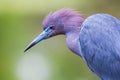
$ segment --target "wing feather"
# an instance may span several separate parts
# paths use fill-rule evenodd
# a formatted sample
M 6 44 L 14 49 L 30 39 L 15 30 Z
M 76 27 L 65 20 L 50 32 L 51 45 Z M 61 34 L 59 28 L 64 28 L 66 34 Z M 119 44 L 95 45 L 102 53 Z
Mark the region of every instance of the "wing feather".
M 120 79 L 120 76 L 120 44 L 120 21 L 114 17 L 110 15 L 106 14 L 97 14 L 89 17 L 84 21 L 80 32 L 80 39 L 81 52 L 83 53 L 83 57 L 87 63 L 87 64 L 91 70 L 95 72 L 98 76 L 101 76 L 102 74 L 102 78 L 104 75 L 109 76 L 119 76 Z

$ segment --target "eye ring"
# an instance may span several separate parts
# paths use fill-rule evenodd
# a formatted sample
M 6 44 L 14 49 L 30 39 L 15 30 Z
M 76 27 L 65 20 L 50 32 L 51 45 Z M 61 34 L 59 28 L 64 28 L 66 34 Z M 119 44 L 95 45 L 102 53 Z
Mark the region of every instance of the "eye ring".
M 48 28 L 53 29 L 54 29 L 54 26 L 52 25 Z

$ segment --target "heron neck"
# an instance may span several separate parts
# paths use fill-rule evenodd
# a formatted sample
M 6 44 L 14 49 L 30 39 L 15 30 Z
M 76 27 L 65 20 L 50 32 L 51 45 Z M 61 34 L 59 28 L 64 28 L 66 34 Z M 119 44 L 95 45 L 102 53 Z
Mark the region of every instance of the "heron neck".
M 79 30 L 74 30 L 76 31 L 72 31 L 68 33 L 66 33 L 66 42 L 69 49 L 76 54 L 80 56 L 82 55 L 80 55 L 79 46 Z

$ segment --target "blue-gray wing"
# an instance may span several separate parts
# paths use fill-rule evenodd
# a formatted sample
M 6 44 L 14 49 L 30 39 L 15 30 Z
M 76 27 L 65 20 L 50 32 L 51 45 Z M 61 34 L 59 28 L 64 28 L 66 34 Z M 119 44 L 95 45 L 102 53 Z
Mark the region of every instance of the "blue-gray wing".
M 106 14 L 97 14 L 89 17 L 84 21 L 80 32 L 80 37 L 79 42 L 80 40 L 81 51 L 86 62 L 90 69 L 94 72 L 99 76 L 103 78 L 104 77 L 112 76 L 111 77 L 118 77 L 116 78 L 120 79 L 120 21 L 114 17 L 110 15 Z

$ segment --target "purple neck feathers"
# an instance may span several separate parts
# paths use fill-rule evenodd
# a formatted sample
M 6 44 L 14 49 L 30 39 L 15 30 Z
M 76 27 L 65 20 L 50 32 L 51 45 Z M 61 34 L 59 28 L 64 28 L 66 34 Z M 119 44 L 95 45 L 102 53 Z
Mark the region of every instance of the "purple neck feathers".
M 81 56 L 81 54 L 79 50 L 79 35 L 81 27 L 81 25 L 84 20 L 84 19 L 80 14 L 76 13 L 73 14 L 75 15 L 68 18 L 70 19 L 65 20 L 64 23 L 64 30 L 66 37 L 66 41 L 69 49 L 73 52 L 80 56 Z

